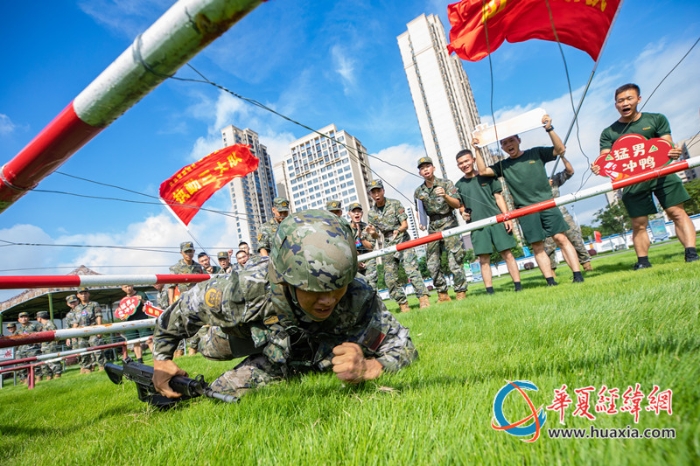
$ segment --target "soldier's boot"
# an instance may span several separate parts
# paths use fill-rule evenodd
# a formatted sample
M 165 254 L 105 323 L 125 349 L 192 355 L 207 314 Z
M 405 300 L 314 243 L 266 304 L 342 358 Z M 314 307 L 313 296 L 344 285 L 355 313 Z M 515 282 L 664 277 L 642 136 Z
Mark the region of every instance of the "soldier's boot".
M 57 379 L 61 377 L 61 374 L 59 373 L 57 374 L 56 374 L 52 377 L 55 379 Z
M 443 302 L 450 302 L 451 300 L 447 292 L 439 292 L 438 295 L 438 303 Z
M 591 262 L 589 261 L 590 262 L 585 262 L 583 265 L 583 270 L 586 271 L 592 271 L 593 269 Z
M 456 300 L 459 301 L 466 299 L 466 292 L 457 292 L 456 295 Z
M 406 302 L 407 303 L 403 303 L 399 304 L 400 312 L 405 313 L 410 311 L 410 309 L 408 303 Z
M 192 356 L 197 354 L 199 352 L 195 349 L 190 347 L 189 349 L 188 347 L 188 356 Z
M 183 356 L 184 354 L 184 350 L 179 349 L 175 351 L 173 355 L 173 359 L 175 359 Z
M 421 309 L 430 307 L 429 295 L 422 295 L 419 299 L 419 308 Z

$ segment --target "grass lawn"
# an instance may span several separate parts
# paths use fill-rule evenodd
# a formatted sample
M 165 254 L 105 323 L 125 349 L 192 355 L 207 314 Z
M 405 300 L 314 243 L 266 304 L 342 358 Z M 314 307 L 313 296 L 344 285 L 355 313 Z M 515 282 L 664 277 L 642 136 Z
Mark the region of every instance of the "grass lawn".
M 420 464 L 700 464 L 700 295 L 700 262 L 685 265 L 681 245 L 676 241 L 651 247 L 652 269 L 631 272 L 635 257 L 632 250 L 595 259 L 583 285 L 571 284 L 572 273 L 564 266 L 558 268 L 559 287 L 547 288 L 538 270 L 523 274 L 524 292 L 515 294 L 508 276 L 495 280 L 496 295 L 487 295 L 482 284 L 471 286 L 466 301 L 437 305 L 433 294 L 431 308 L 419 311 L 416 298 L 410 301 L 412 312 L 397 317 L 410 328 L 421 359 L 407 369 L 361 386 L 343 386 L 332 374 L 313 374 L 260 390 L 229 406 L 209 399 L 190 400 L 167 412 L 158 412 L 137 400 L 134 384 L 113 385 L 103 372 L 80 376 L 74 365 L 62 379 L 39 383 L 33 391 L 7 384 L 0 391 L 0 464 L 162 465 L 169 464 L 384 464 L 397 465 Z M 564 425 L 560 425 L 558 412 L 548 411 L 540 439 L 530 444 L 491 427 L 494 397 L 507 381 L 531 380 L 540 390 L 526 392 L 536 408 L 552 403 L 555 390 L 566 384 L 573 403 L 566 412 Z M 602 414 L 593 410 L 601 386 L 620 388 L 620 394 L 637 383 L 646 396 L 654 384 L 673 391 L 672 414 L 647 412 L 644 399 L 638 425 L 630 413 Z M 648 428 L 675 428 L 676 439 L 552 439 L 546 430 L 555 427 L 604 429 L 631 426 L 642 431 Z M 234 364 L 230 362 L 210 362 L 198 355 L 177 360 L 191 375 L 202 373 L 209 382 Z M 595 387 L 590 402 L 595 421 L 573 416 L 576 405 L 575 388 Z M 503 413 L 513 423 L 531 413 L 516 391 L 507 396 Z M 393 312 L 398 306 L 386 301 Z

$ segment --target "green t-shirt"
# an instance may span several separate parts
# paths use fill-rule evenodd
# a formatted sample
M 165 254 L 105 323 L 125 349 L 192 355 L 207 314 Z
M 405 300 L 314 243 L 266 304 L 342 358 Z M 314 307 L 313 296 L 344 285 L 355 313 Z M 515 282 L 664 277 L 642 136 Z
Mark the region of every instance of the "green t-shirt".
M 653 113 L 642 113 L 639 119 L 630 123 L 624 123 L 616 121 L 602 132 L 600 138 L 600 150 L 611 149 L 615 141 L 623 134 L 639 134 L 648 139 L 672 134 L 671 133 L 670 125 L 667 119 L 663 114 Z M 623 188 L 625 193 L 630 192 L 635 193 L 652 189 L 652 183 L 657 183 L 657 179 L 640 183 Z
M 471 217 L 471 221 L 478 221 L 501 213 L 495 201 L 494 194 L 502 191 L 502 185 L 498 179 L 491 177 L 483 177 L 478 175 L 471 178 L 462 177 L 455 185 L 463 205 L 472 210 Z
M 553 147 L 535 147 L 525 151 L 518 158 L 507 158 L 491 166 L 497 177 L 503 176 L 513 197 L 515 205 L 517 208 L 552 199 L 552 193 L 544 165 L 548 162 L 556 160 Z

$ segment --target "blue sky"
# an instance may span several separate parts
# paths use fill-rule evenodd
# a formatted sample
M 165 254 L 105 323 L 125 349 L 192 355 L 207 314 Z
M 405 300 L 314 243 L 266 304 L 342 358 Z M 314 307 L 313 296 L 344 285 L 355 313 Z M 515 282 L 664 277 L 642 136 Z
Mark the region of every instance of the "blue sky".
M 396 40 L 408 22 L 423 13 L 439 15 L 447 29 L 446 1 L 317 1 L 273 0 L 263 4 L 190 62 L 212 80 L 317 129 L 332 123 L 358 137 L 371 154 L 414 170 L 413 161 L 423 154 L 422 142 Z M 5 45 L 0 52 L 0 163 L 6 163 L 141 33 L 173 3 L 165 0 L 88 0 L 34 3 L 5 1 L 0 7 L 0 37 Z M 229 124 L 257 130 L 275 162 L 282 159 L 288 143 L 308 133 L 303 129 L 205 85 L 167 80 L 77 153 L 58 171 L 155 195 L 160 183 L 182 166 L 220 147 L 219 128 Z M 190 236 L 161 206 L 120 202 L 32 191 L 0 215 L 0 240 L 61 245 L 171 246 L 171 253 L 82 247 L 5 246 L 0 274 L 59 274 L 83 264 L 103 273 L 162 273 L 177 260 L 176 246 Z M 575 137 L 570 138 L 568 154 L 578 173 L 562 190 L 564 194 L 580 188 L 589 159 L 595 159 L 600 131 L 617 118 L 612 93 L 616 86 L 633 80 L 642 86 L 642 96 L 648 95 L 700 35 L 700 5 L 695 1 L 625 1 L 600 61 L 598 71 L 583 108 L 580 127 L 582 154 Z M 493 108 L 498 119 L 541 106 L 548 110 L 562 136 L 573 116 L 561 57 L 555 43 L 532 41 L 518 44 L 505 44 L 493 54 Z M 691 137 L 700 129 L 700 51 L 697 47 L 661 86 L 645 110 L 666 113 L 676 140 Z M 190 225 L 193 236 L 210 251 L 234 246 L 230 219 L 202 211 Z M 55 174 L 42 181 L 38 189 L 146 201 L 151 199 Z M 491 121 L 489 60 L 465 64 L 483 121 Z M 576 103 L 594 64 L 584 52 L 564 46 Z M 372 168 L 410 197 L 419 181 L 372 159 Z M 594 212 L 605 204 L 602 198 L 577 203 L 574 208 L 580 222 L 590 223 Z M 205 205 L 213 209 L 232 210 L 224 192 L 216 195 Z M 542 131 L 522 135 L 525 146 L 548 142 Z M 604 180 L 594 177 L 584 187 L 596 186 Z M 179 75 L 195 77 L 184 67 Z M 454 181 L 461 175 L 454 166 Z

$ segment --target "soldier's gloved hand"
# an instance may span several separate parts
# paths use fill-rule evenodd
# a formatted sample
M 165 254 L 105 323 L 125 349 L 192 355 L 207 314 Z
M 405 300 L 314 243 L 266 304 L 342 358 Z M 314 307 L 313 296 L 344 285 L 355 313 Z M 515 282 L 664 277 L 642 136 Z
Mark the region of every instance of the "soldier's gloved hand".
M 345 342 L 337 346 L 332 350 L 335 356 L 332 360 L 333 370 L 338 378 L 342 381 L 355 384 L 361 382 L 378 378 L 382 374 L 383 366 L 375 359 L 366 359 L 363 354 L 361 347 L 355 343 Z
M 170 388 L 169 381 L 175 376 L 188 376 L 187 372 L 178 367 L 172 360 L 154 360 L 154 366 L 153 383 L 157 392 L 169 398 L 178 398 L 182 396 L 181 394 L 174 391 Z

